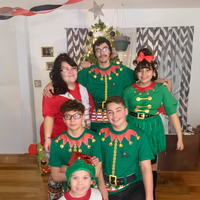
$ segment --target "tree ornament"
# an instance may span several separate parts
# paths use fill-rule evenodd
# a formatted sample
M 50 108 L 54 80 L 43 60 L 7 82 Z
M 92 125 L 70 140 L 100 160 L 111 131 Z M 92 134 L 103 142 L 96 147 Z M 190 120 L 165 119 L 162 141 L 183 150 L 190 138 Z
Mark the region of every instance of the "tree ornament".
M 114 37 L 115 36 L 115 32 L 113 31 L 110 32 L 111 37 Z
M 93 36 L 93 32 L 91 31 L 87 34 L 91 37 Z

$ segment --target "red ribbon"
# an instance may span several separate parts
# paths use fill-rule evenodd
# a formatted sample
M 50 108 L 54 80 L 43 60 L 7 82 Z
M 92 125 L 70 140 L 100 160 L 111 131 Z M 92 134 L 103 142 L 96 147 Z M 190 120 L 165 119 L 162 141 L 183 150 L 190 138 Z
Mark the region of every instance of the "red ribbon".
M 154 58 L 154 56 L 145 56 L 143 52 L 140 52 L 140 53 L 137 59 L 139 62 L 143 61 L 144 59 L 150 63 Z

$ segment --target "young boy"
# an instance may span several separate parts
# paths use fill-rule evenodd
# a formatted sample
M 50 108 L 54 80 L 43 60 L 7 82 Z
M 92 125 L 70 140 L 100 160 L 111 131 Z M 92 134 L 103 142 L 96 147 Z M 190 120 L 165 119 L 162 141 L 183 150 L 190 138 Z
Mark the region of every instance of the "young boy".
M 122 97 L 116 96 L 112 96 L 107 99 L 105 104 L 105 108 L 107 112 L 107 116 L 110 123 L 99 129 L 99 134 L 101 137 L 103 164 L 104 177 L 107 189 L 109 193 L 109 200 L 149 200 L 153 200 L 153 182 L 152 175 L 151 164 L 150 160 L 154 158 L 154 157 L 145 134 L 138 128 L 126 122 L 126 116 L 128 113 L 127 109 L 125 106 L 125 102 Z M 141 172 L 140 170 L 139 161 L 141 166 Z
M 70 157 L 73 152 L 80 152 L 84 154 L 89 155 L 95 158 L 95 157 L 99 159 L 99 161 L 95 168 L 96 170 L 96 177 L 98 177 L 100 173 L 102 164 L 102 159 L 101 148 L 100 137 L 94 132 L 90 130 L 83 127 L 82 124 L 85 118 L 84 113 L 85 108 L 83 104 L 75 99 L 74 101 L 70 99 L 62 105 L 60 109 L 63 114 L 63 118 L 64 122 L 68 128 L 68 129 L 55 138 L 52 142 L 51 146 L 50 159 L 49 164 L 51 168 L 51 173 L 53 181 L 60 182 L 67 181 L 65 174 Z M 66 191 L 66 184 L 64 184 L 64 191 Z
M 71 186 L 71 190 L 68 191 L 64 194 L 65 195 L 58 200 L 75 200 L 73 199 L 80 200 L 101 200 L 103 199 L 101 194 L 99 190 L 98 189 L 90 188 L 90 186 L 95 178 L 95 169 L 92 164 L 87 164 L 83 159 L 79 158 L 76 160 L 75 160 L 73 164 L 67 168 L 66 174 L 67 180 L 71 180 L 67 183 Z

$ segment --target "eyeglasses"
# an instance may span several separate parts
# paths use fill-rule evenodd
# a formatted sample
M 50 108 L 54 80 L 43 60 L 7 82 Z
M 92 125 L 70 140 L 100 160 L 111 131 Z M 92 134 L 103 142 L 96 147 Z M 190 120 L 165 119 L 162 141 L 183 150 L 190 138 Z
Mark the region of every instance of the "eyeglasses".
M 107 52 L 109 48 L 108 47 L 104 47 L 103 49 L 98 48 L 94 51 L 97 53 L 101 53 L 101 51 L 106 52 Z
M 66 120 L 71 120 L 73 116 L 74 119 L 80 119 L 82 115 L 83 114 L 74 113 L 76 114 L 71 115 L 67 114 L 62 117 Z
M 75 66 L 70 67 L 72 68 L 64 68 L 59 71 L 68 72 L 72 70 L 73 71 L 77 70 L 77 67 Z

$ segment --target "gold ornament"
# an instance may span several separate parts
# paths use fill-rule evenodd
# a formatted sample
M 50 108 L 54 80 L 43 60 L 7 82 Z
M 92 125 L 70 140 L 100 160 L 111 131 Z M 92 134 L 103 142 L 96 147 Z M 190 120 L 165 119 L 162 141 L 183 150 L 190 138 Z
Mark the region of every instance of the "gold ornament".
M 68 152 L 72 152 L 72 151 L 71 147 L 68 151 Z
M 130 140 L 129 145 L 132 145 L 134 143 L 131 141 Z
M 116 73 L 116 76 L 119 76 L 119 73 Z
M 114 144 L 111 142 L 110 141 L 109 146 L 112 146 Z
M 78 152 L 81 153 L 82 151 L 82 149 L 79 149 Z
M 101 132 L 99 132 L 100 137 L 101 136 Z
M 119 148 L 120 146 L 122 149 L 123 145 L 124 144 L 119 144 Z
M 58 140 L 55 140 L 55 143 L 58 143 Z
M 93 143 L 97 140 L 94 139 L 92 139 L 92 143 Z
M 140 138 L 140 136 L 137 136 L 137 140 L 141 139 Z
M 101 138 L 102 141 L 105 141 L 105 138 Z
M 109 80 L 112 80 L 112 77 L 109 77 Z
M 98 76 L 95 75 L 92 77 L 96 78 Z
M 89 74 L 91 74 L 91 71 L 89 71 Z
M 92 148 L 91 147 L 91 145 L 88 145 L 88 149 Z
M 101 81 L 103 81 L 103 78 L 100 78 Z
M 123 71 L 123 68 L 120 68 L 120 71 Z
M 60 145 L 60 148 L 64 148 L 64 145 Z

